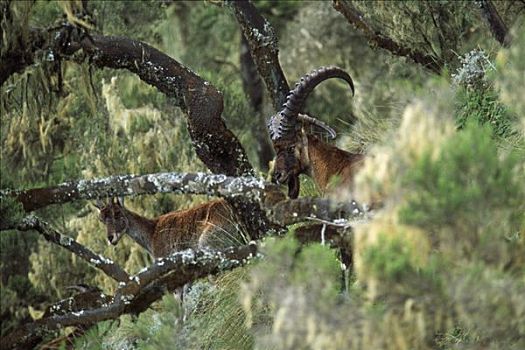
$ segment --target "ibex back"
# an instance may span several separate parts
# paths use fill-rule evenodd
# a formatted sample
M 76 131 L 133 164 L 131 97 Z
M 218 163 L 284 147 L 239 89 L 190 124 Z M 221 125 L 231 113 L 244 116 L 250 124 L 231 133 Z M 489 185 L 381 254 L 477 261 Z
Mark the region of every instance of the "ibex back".
M 245 241 L 234 215 L 227 202 L 221 199 L 207 202 L 186 210 L 175 211 L 150 219 L 142 216 L 125 208 L 121 200 L 113 198 L 106 204 L 96 203 L 100 211 L 99 218 L 107 227 L 107 238 L 110 244 L 116 245 L 124 233 L 128 235 L 151 254 L 155 258 L 164 257 L 174 252 L 190 248 L 198 248 L 207 247 L 220 249 L 229 246 L 233 246 L 241 244 Z

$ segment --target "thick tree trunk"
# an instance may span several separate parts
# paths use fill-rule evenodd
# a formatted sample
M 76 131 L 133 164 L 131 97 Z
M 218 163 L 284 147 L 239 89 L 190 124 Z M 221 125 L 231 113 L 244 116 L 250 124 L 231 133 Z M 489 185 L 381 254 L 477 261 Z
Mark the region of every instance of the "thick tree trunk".
M 256 144 L 259 161 L 259 165 L 262 170 L 267 171 L 269 166 L 269 162 L 273 159 L 273 149 L 269 139 L 266 127 L 266 123 L 262 108 L 263 98 L 263 91 L 262 82 L 258 73 L 257 68 L 251 55 L 249 45 L 244 35 L 241 32 L 240 51 L 240 66 L 243 88 L 247 95 L 251 105 L 255 113 L 255 122 L 251 123 L 252 127 L 252 133 L 256 140 Z
M 243 34 L 247 41 L 253 59 L 259 73 L 266 85 L 266 87 L 275 110 L 280 110 L 285 101 L 289 90 L 289 86 L 278 59 L 278 41 L 274 30 L 270 23 L 262 16 L 254 5 L 249 1 L 232 1 L 227 3 L 231 8 L 236 18 L 239 23 Z

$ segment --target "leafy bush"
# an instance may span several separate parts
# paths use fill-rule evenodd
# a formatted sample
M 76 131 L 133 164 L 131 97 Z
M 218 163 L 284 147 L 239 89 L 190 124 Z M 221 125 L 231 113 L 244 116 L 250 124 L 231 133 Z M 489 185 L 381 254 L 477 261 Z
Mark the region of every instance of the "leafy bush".
M 492 138 L 490 127 L 482 127 L 470 122 L 465 129 L 455 135 L 441 148 L 439 156 L 434 161 L 429 153 L 423 155 L 406 174 L 404 183 L 412 192 L 407 204 L 400 213 L 404 222 L 433 230 L 445 226 L 472 228 L 485 226 L 491 222 L 498 213 L 508 212 L 511 226 L 516 230 L 524 214 L 520 210 L 525 202 L 525 195 L 523 165 L 515 153 L 500 155 L 496 143 Z

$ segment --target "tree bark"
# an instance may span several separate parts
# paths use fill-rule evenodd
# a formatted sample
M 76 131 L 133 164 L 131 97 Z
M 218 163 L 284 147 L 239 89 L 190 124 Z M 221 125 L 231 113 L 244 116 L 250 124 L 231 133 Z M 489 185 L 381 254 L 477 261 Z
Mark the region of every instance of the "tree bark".
M 161 298 L 167 290 L 168 283 L 171 287 L 181 287 L 188 283 L 211 274 L 215 274 L 241 266 L 252 260 L 257 254 L 257 248 L 256 244 L 252 244 L 222 251 L 200 250 L 187 250 L 173 254 L 168 257 L 156 260 L 154 264 L 138 274 L 131 277 L 117 289 L 113 298 L 108 303 L 107 296 L 102 294 L 93 300 L 93 305 L 101 305 L 101 306 L 83 310 L 74 311 L 41 319 L 22 326 L 11 333 L 0 339 L 3 349 L 27 348 L 35 343 L 35 338 L 54 330 L 69 326 L 90 325 L 102 321 L 116 318 L 123 314 L 138 314 L 144 311 L 155 301 Z
M 256 140 L 256 145 L 260 168 L 264 171 L 268 171 L 269 163 L 273 158 L 273 149 L 269 139 L 266 127 L 266 123 L 262 108 L 263 98 L 263 91 L 262 82 L 258 73 L 257 68 L 251 55 L 249 45 L 243 33 L 241 33 L 240 50 L 240 68 L 243 88 L 247 95 L 251 105 L 255 113 L 256 120 L 252 124 L 252 133 Z
M 223 100 L 221 93 L 211 84 L 201 78 L 189 69 L 160 51 L 144 43 L 127 38 L 95 35 L 91 36 L 81 29 L 68 25 L 55 30 L 32 30 L 39 39 L 37 42 L 26 42 L 24 55 L 34 57 L 38 51 L 48 50 L 56 57 L 70 58 L 81 49 L 92 65 L 99 68 L 126 69 L 136 74 L 144 81 L 173 99 L 174 103 L 186 113 L 189 132 L 197 154 L 202 161 L 212 172 L 232 176 L 250 176 L 254 174 L 243 148 L 236 137 L 226 126 L 222 118 Z M 261 208 L 256 201 L 241 197 L 227 199 L 247 227 L 258 237 L 271 227 Z M 11 74 L 22 70 L 34 61 L 30 59 L 18 60 L 16 67 L 0 65 L 0 75 L 3 83 Z M 1 57 L 3 61 L 18 57 L 21 49 L 15 48 Z
M 480 0 L 475 2 L 480 9 L 482 16 L 486 22 L 489 27 L 491 32 L 494 37 L 502 46 L 507 47 L 510 45 L 510 37 L 508 34 L 508 29 L 507 27 L 501 18 L 497 10 L 492 1 L 488 0 Z
M 364 218 L 365 212 L 355 201 L 345 202 L 335 202 L 329 199 L 306 197 L 297 199 L 282 201 L 276 204 L 270 209 L 269 215 L 272 221 L 278 222 L 282 225 L 290 225 L 310 219 L 314 219 L 326 221 L 334 221 L 333 225 L 346 225 L 348 220 Z
M 13 198 L 20 202 L 26 211 L 30 211 L 42 208 L 48 205 L 65 203 L 81 199 L 96 199 L 144 194 L 167 193 L 205 194 L 225 197 L 246 198 L 259 202 L 268 212 L 269 219 L 277 225 L 284 226 L 300 222 L 314 218 L 327 221 L 362 218 L 365 212 L 356 201 L 338 202 L 324 198 L 311 198 L 307 197 L 291 200 L 284 200 L 285 196 L 278 186 L 250 176 L 244 177 L 230 177 L 223 175 L 219 175 L 200 173 L 157 173 L 142 175 L 119 175 L 102 178 L 65 183 L 54 187 L 19 190 L 6 190 L 0 191 L 0 199 Z M 13 229 L 19 227 L 18 223 L 14 223 L 10 220 L 2 220 L 1 230 Z M 28 219 L 25 225 L 28 229 L 38 227 L 38 223 Z M 345 224 L 342 220 L 339 224 Z
M 15 229 L 22 231 L 35 230 L 40 234 L 48 241 L 58 245 L 68 250 L 81 258 L 92 266 L 102 271 L 108 276 L 118 282 L 123 282 L 128 281 L 129 277 L 128 273 L 125 271 L 117 264 L 111 260 L 93 252 L 70 237 L 63 235 L 54 229 L 47 223 L 34 216 L 27 216 Z
M 233 12 L 241 28 L 242 32 L 248 43 L 252 57 L 259 73 L 265 83 L 268 92 L 275 110 L 281 110 L 282 105 L 286 102 L 286 97 L 290 89 L 285 76 L 280 65 L 278 57 L 278 41 L 274 30 L 270 23 L 262 16 L 254 5 L 249 1 L 242 0 L 238 1 L 230 1 L 226 2 Z
M 364 20 L 364 16 L 347 0 L 333 0 L 333 7 L 339 12 L 357 29 L 362 32 L 372 47 L 379 47 L 388 51 L 394 55 L 409 58 L 435 74 L 440 74 L 444 64 L 440 58 L 430 55 L 424 53 L 404 46 L 383 34 L 373 28 Z
M 200 173 L 156 173 L 141 175 L 117 175 L 104 178 L 67 182 L 54 187 L 19 190 L 0 190 L 0 199 L 9 197 L 14 198 L 23 205 L 24 211 L 32 211 L 53 204 L 60 204 L 82 199 L 99 199 L 109 197 L 161 193 L 205 194 L 226 197 L 243 197 L 257 201 L 266 191 L 278 191 L 278 187 L 253 176 L 237 177 L 231 177 L 223 175 Z

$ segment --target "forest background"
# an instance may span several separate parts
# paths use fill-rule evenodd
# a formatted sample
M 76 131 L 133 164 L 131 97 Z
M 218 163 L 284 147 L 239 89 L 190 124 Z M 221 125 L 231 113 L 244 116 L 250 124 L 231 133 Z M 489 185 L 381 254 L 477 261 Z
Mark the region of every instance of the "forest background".
M 357 90 L 353 99 L 343 84 L 333 81 L 322 84 L 310 98 L 306 110 L 338 130 L 337 145 L 344 149 L 373 155 L 358 177 L 352 196 L 364 202 L 381 197 L 385 207 L 373 217 L 353 224 L 350 244 L 355 261 L 349 282 L 341 286 L 339 252 L 320 242 L 303 245 L 294 238 L 295 224 L 282 237 L 266 238 L 260 249 L 263 257 L 246 266 L 218 275 L 214 284 L 203 278 L 193 284 L 183 309 L 170 294 L 136 317 L 127 315 L 89 327 L 82 336 L 66 337 L 75 330 L 70 327 L 48 336 L 49 341 L 57 337 L 77 349 L 171 349 L 176 348 L 237 349 L 341 349 L 356 348 L 375 349 L 454 348 L 521 349 L 525 347 L 525 91 L 524 1 L 473 2 L 457 1 L 387 2 L 313 1 L 260 1 L 252 2 L 274 28 L 278 41 L 280 65 L 289 83 L 322 65 L 336 65 L 350 72 Z M 24 189 L 53 186 L 66 181 L 125 174 L 208 171 L 195 152 L 182 111 L 167 97 L 126 70 L 96 69 L 88 62 L 60 61 L 43 50 L 33 64 L 2 82 L 0 189 Z M 127 2 L 92 1 L 88 5 L 93 25 L 90 31 L 143 41 L 181 62 L 223 92 L 225 125 L 238 137 L 258 175 L 266 178 L 271 155 L 264 122 L 276 110 L 263 84 L 243 73 L 242 56 L 246 51 L 238 24 L 228 2 L 155 1 Z M 22 324 L 42 317 L 47 306 L 72 294 L 67 287 L 81 283 L 97 286 L 110 295 L 117 287 L 117 283 L 82 260 L 31 231 L 3 230 L 0 234 L 1 331 L 3 337 Z M 116 247 L 106 245 L 105 231 L 91 202 L 81 200 L 37 209 L 36 214 L 60 232 L 114 261 L 133 275 L 152 262 L 144 250 L 127 238 Z M 2 1 L 2 61 L 10 51 L 15 34 L 37 27 L 50 27 L 71 18 L 73 8 L 81 2 Z M 150 217 L 210 200 L 210 195 L 156 194 L 127 198 L 128 207 Z M 487 21 L 484 4 L 492 4 L 509 31 L 501 39 Z M 20 220 L 22 214 L 13 201 L 2 196 L 2 222 Z M 373 31 L 344 15 L 344 4 L 361 13 Z M 264 97 L 260 106 L 252 100 L 246 82 L 261 85 Z M 303 177 L 301 196 L 320 196 L 310 179 Z M 399 44 L 387 47 L 381 38 Z

